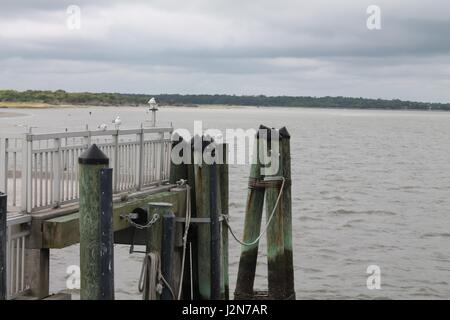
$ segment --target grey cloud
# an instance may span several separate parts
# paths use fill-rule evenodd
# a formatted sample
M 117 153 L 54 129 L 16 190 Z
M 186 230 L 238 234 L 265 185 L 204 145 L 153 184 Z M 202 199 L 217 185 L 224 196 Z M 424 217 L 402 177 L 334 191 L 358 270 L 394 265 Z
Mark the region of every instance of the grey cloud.
M 265 0 L 255 1 L 194 0 L 182 2 L 173 0 L 146 1 L 142 0 L 128 1 L 55 1 L 33 0 L 1 3 L 0 26 L 9 27 L 0 31 L 0 73 L 11 75 L 14 69 L 18 74 L 0 80 L 0 87 L 22 88 L 25 84 L 32 88 L 46 83 L 49 89 L 90 90 L 142 91 L 149 88 L 135 79 L 148 82 L 151 74 L 157 74 L 161 80 L 158 86 L 161 92 L 194 91 L 260 94 L 279 94 L 344 95 L 394 97 L 439 101 L 450 101 L 450 94 L 442 90 L 449 64 L 450 43 L 447 39 L 450 32 L 450 21 L 445 14 L 450 8 L 448 1 L 434 0 L 424 2 L 419 0 L 377 1 L 382 9 L 383 30 L 370 32 L 365 26 L 367 16 L 365 11 L 371 1 L 348 0 L 338 1 L 324 1 Z M 70 3 L 82 6 L 83 22 L 82 33 L 68 32 L 65 28 L 65 9 Z M 39 77 L 18 66 L 25 65 L 39 65 Z M 379 82 L 389 78 L 389 86 Z M 244 80 L 246 85 L 235 85 Z M 109 79 L 101 80 L 107 73 Z M 381 89 L 373 89 L 373 83 Z M 421 84 L 421 77 L 427 86 Z M 122 88 L 116 81 L 122 81 Z

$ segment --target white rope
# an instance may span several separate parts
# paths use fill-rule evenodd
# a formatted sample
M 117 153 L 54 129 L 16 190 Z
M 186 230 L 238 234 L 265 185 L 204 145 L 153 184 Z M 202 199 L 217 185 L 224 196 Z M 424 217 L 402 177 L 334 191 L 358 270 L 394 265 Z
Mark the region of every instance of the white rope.
M 191 215 L 191 202 L 190 200 L 191 188 L 188 184 L 187 185 L 185 180 L 182 180 L 181 184 L 185 184 L 186 188 L 186 216 L 185 229 L 183 237 L 183 250 L 181 268 L 179 286 L 177 300 L 181 300 L 182 287 L 183 283 L 184 272 L 186 253 L 187 242 L 189 229 L 190 225 Z
M 139 292 L 143 293 L 143 299 L 148 292 L 148 300 L 156 300 L 157 293 L 161 294 L 162 290 L 157 280 L 160 267 L 159 254 L 152 252 L 145 255 L 142 267 L 138 287 Z
M 278 206 L 282 195 L 283 193 L 285 182 L 285 178 L 281 177 L 282 182 L 280 190 L 274 207 L 269 219 L 268 219 L 264 228 L 257 238 L 253 241 L 249 243 L 247 243 L 237 238 L 229 223 L 228 218 L 229 217 L 225 216 L 224 215 L 225 221 L 231 234 L 235 240 L 239 243 L 244 246 L 252 246 L 256 244 L 262 237 L 267 231 L 270 224 Z
M 161 267 L 160 258 L 159 254 L 155 252 L 149 252 L 144 258 L 139 281 L 138 286 L 139 292 L 143 293 L 143 299 L 148 292 L 148 300 L 156 300 L 157 294 L 161 295 L 163 288 L 162 282 L 170 292 L 174 300 L 175 299 L 175 295 L 173 290 L 170 285 L 163 276 L 161 271 Z

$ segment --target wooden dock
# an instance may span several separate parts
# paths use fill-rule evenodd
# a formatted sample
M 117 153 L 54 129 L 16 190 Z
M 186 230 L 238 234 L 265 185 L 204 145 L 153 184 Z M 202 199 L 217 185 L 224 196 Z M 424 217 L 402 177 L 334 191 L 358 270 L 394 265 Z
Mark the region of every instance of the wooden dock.
M 0 210 L 0 216 L 6 214 L 5 237 L 0 242 L 6 250 L 0 266 L 6 266 L 3 285 L 6 299 L 49 299 L 67 298 L 67 294 L 50 297 L 49 286 L 51 279 L 49 271 L 50 250 L 56 250 L 80 243 L 81 299 L 114 299 L 113 243 L 128 244 L 132 252 L 135 245 L 144 245 L 142 274 L 139 289 L 145 299 L 166 299 L 205 300 L 230 299 L 228 267 L 228 237 L 229 231 L 242 245 L 242 251 L 235 299 L 294 299 L 295 295 L 292 262 L 292 243 L 290 193 L 290 165 L 289 134 L 285 128 L 276 131 L 282 146 L 278 161 L 282 165 L 274 176 L 264 176 L 258 173 L 261 165 L 252 165 L 243 242 L 237 239 L 229 225 L 229 184 L 227 154 L 227 145 L 201 139 L 200 149 L 196 149 L 196 143 L 171 136 L 172 128 L 152 128 L 147 129 L 71 132 L 47 134 L 29 134 L 0 137 L 0 189 L 7 192 L 7 210 Z M 252 288 L 259 240 L 267 231 L 269 267 L 268 290 L 264 295 Z M 222 161 L 211 164 L 193 162 L 178 164 L 171 163 L 171 150 L 180 143 L 191 151 L 191 159 L 202 156 L 206 149 L 211 148 Z M 261 228 L 264 196 L 267 202 L 267 220 L 265 227 Z M 275 143 L 261 139 L 266 147 Z M 108 172 L 109 179 L 102 178 Z

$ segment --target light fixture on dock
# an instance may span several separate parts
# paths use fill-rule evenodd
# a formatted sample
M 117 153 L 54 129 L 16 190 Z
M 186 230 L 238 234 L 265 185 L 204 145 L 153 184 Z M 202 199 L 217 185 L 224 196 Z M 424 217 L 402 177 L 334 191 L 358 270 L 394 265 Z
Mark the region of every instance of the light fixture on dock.
M 150 104 L 150 109 L 148 110 L 152 111 L 152 126 L 155 127 L 156 127 L 156 111 L 158 111 L 156 99 L 153 96 L 148 102 L 149 106 Z

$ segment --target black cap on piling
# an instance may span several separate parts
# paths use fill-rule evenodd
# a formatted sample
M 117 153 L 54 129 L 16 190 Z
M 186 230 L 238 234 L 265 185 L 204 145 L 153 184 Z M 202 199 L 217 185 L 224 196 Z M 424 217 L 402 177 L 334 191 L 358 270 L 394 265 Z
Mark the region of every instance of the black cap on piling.
M 286 127 L 282 127 L 279 131 L 280 136 L 283 138 L 290 139 L 291 136 Z
M 81 154 L 78 160 L 79 164 L 96 165 L 108 165 L 109 163 L 109 158 L 98 148 L 96 144 L 93 144 L 85 151 Z

